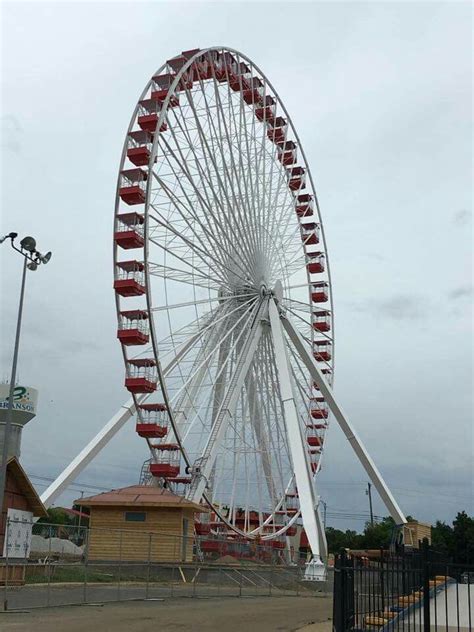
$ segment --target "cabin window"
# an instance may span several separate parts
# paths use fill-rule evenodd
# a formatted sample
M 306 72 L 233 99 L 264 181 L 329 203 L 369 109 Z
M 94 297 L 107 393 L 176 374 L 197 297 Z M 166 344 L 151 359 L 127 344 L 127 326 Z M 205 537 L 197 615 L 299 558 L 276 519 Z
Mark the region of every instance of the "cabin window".
M 146 512 L 141 512 L 132 511 L 128 512 L 125 512 L 125 521 L 130 522 L 145 522 L 146 520 Z

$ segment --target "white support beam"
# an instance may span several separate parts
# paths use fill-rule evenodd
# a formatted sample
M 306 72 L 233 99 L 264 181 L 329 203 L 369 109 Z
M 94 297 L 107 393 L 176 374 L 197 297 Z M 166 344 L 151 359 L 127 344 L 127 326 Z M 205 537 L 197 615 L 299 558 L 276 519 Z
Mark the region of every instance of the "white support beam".
M 293 390 L 291 384 L 291 375 L 280 317 L 275 301 L 270 299 L 269 308 L 270 323 L 274 346 L 275 358 L 279 379 L 281 397 L 284 410 L 285 423 L 299 497 L 300 507 L 304 527 L 313 556 L 314 562 L 321 564 L 321 559 L 320 539 L 317 516 L 317 507 L 318 501 L 314 491 L 313 482 L 310 472 L 304 438 L 301 431 Z
M 196 464 L 201 470 L 195 474 L 193 482 L 190 487 L 187 497 L 193 502 L 199 503 L 207 485 L 216 459 L 218 450 L 224 438 L 228 426 L 235 413 L 237 402 L 262 334 L 261 309 L 257 313 L 241 352 L 234 373 L 229 379 L 229 386 L 223 398 L 218 414 L 212 427 L 202 456 Z
M 262 424 L 263 418 L 261 407 L 256 395 L 255 382 L 247 376 L 245 383 L 246 390 L 249 402 L 250 416 L 250 421 L 254 431 L 257 443 L 260 447 L 260 455 L 267 488 L 270 500 L 272 504 L 277 500 L 277 495 L 274 483 L 271 463 L 269 443 L 266 431 Z
M 83 449 L 54 481 L 43 493 L 40 498 L 45 506 L 49 507 L 60 495 L 79 475 L 84 469 L 108 443 L 136 412 L 136 410 L 133 398 L 130 398 L 96 435 Z M 165 367 L 164 371 L 165 375 L 173 369 L 176 364 L 178 357 L 185 353 L 196 337 L 195 336 L 189 341 L 186 342 L 178 352 L 177 356 Z M 138 395 L 137 400 L 139 404 L 143 403 L 149 396 L 148 394 Z
M 281 321 L 289 337 L 300 357 L 309 371 L 312 378 L 317 384 L 330 409 L 337 421 L 370 479 L 374 485 L 391 516 L 397 525 L 403 524 L 407 522 L 406 518 L 389 489 L 383 478 L 348 418 L 336 400 L 332 390 L 327 383 L 312 354 L 303 338 L 286 314 L 282 313 Z
M 318 532 L 320 540 L 320 546 L 321 556 L 325 561 L 328 557 L 328 548 L 326 536 L 325 531 L 324 523 L 322 519 L 320 508 L 322 503 L 318 502 L 316 514 L 318 525 Z
M 50 507 L 56 499 L 92 460 L 117 433 L 130 418 L 135 414 L 136 410 L 133 398 L 130 398 L 91 441 L 82 450 L 56 479 L 41 495 L 41 500 L 46 507 Z M 147 396 L 142 395 L 138 398 L 139 402 L 143 401 Z

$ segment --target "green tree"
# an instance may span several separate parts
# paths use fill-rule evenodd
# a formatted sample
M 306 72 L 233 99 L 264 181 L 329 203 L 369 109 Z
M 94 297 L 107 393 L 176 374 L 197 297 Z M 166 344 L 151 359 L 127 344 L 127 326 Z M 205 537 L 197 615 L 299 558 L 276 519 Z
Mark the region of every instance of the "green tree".
M 465 511 L 460 511 L 453 522 L 453 548 L 452 555 L 455 560 L 460 563 L 472 563 L 474 560 L 474 518 L 469 516 Z
M 445 523 L 438 520 L 432 528 L 431 534 L 432 540 L 432 547 L 441 553 L 448 556 L 452 556 L 454 549 L 454 539 L 453 528 Z
M 38 519 L 38 523 L 44 523 L 58 525 L 70 525 L 74 524 L 74 517 L 69 515 L 61 508 L 52 507 L 47 510 L 48 512 L 48 517 Z

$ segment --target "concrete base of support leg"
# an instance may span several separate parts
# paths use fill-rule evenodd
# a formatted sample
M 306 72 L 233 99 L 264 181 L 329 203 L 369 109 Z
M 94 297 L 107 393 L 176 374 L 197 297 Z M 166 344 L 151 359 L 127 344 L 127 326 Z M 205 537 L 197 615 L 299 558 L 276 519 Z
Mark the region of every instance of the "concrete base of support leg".
M 304 578 L 304 581 L 310 581 L 323 582 L 327 580 L 327 574 L 326 567 L 319 556 L 312 558 L 306 565 Z

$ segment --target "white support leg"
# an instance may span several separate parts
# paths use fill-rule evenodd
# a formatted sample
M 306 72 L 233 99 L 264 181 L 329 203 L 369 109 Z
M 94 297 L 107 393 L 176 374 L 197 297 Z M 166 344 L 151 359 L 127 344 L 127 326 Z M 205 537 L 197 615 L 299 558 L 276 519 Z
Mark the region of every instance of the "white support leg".
M 317 384 L 328 405 L 362 465 L 379 494 L 391 516 L 397 525 L 403 524 L 407 522 L 406 518 L 389 489 L 358 435 L 349 421 L 347 416 L 342 410 L 335 398 L 332 390 L 328 385 L 305 341 L 286 315 L 282 313 L 281 321 L 290 339 L 310 373 L 312 378 Z
M 328 547 L 327 542 L 323 520 L 322 519 L 320 509 L 321 505 L 319 501 L 317 507 L 316 515 L 318 526 L 318 532 L 320 540 L 320 548 L 321 556 L 323 560 L 327 560 L 328 556 Z
M 131 417 L 136 413 L 136 410 L 133 398 L 130 398 L 97 434 L 83 449 L 54 481 L 43 493 L 40 498 L 45 506 L 49 507 L 60 495 L 77 477 L 83 470 L 108 443 Z M 165 374 L 170 371 L 174 366 L 177 360 L 174 359 L 164 370 Z M 143 403 L 150 395 L 144 394 L 137 397 L 139 404 Z M 190 343 L 187 343 L 181 352 L 188 348 Z
M 326 578 L 326 570 L 321 558 L 320 539 L 317 516 L 317 501 L 309 468 L 304 440 L 301 431 L 291 383 L 291 376 L 283 333 L 278 310 L 274 300 L 270 300 L 269 307 L 270 322 L 274 345 L 275 357 L 279 378 L 281 398 L 284 410 L 285 422 L 288 439 L 299 496 L 300 506 L 303 523 L 313 557 L 307 566 L 305 578 L 323 582 Z
M 261 446 L 260 451 L 261 460 L 267 488 L 271 502 L 274 503 L 277 497 L 277 495 L 273 479 L 268 438 L 264 427 L 262 427 L 262 412 L 255 391 L 255 385 L 253 380 L 248 377 L 245 382 L 246 391 L 248 396 L 250 413 L 250 421 L 254 431 L 257 445 Z
M 209 480 L 219 447 L 223 440 L 230 421 L 234 415 L 239 396 L 259 342 L 262 333 L 261 312 L 259 311 L 240 354 L 234 374 L 229 377 L 229 386 L 224 396 L 217 416 L 213 425 L 204 451 L 199 463 L 200 473 L 196 472 L 187 496 L 192 502 L 199 503 Z
M 130 398 L 119 410 L 102 429 L 85 447 L 46 490 L 41 495 L 41 500 L 46 507 L 49 507 L 57 498 L 91 461 L 116 434 L 129 419 L 135 414 L 136 410 L 133 398 Z M 145 394 L 138 398 L 140 402 L 147 398 Z

